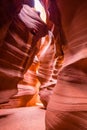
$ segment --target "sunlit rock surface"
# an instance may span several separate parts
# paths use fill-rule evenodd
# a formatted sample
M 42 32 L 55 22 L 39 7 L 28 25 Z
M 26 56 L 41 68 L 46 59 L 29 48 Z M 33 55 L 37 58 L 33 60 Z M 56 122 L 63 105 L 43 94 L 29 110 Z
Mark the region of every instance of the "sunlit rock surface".
M 56 83 L 56 80 L 52 80 L 52 77 L 55 59 L 54 56 L 55 58 L 55 47 L 53 38 L 53 34 L 50 32 L 49 31 L 49 35 L 44 38 L 44 43 L 42 48 L 38 55 L 39 63 L 40 61 L 38 68 L 37 76 L 39 80 L 41 85 L 40 84 L 39 91 L 40 98 L 45 107 L 47 106 L 49 99 L 52 93 L 52 91 Z

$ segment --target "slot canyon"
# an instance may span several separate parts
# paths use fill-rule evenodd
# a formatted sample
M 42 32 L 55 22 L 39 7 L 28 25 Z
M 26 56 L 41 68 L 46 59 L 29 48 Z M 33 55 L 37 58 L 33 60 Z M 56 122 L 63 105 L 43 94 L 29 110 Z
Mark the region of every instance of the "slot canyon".
M 86 59 L 87 55 L 87 46 L 86 48 L 87 40 L 87 0 L 0 0 L 0 57 L 0 130 L 87 130 L 87 78 L 87 63 Z

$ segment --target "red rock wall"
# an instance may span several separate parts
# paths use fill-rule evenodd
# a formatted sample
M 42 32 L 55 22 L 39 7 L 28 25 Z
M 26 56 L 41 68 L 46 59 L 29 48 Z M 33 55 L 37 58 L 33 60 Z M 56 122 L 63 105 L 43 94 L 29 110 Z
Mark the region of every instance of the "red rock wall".
M 17 92 L 17 86 L 18 82 L 22 79 L 24 74 L 32 63 L 33 61 L 33 59 L 38 49 L 37 48 L 36 44 L 39 39 L 40 38 L 45 35 L 48 31 L 46 24 L 41 20 L 39 16 L 35 10 L 30 8 L 28 5 L 24 5 L 22 9 L 22 1 L 18 1 L 18 4 L 17 1 L 11 1 L 14 3 L 9 3 L 9 1 L 3 1 L 8 3 L 5 9 L 7 9 L 9 13 L 8 17 L 9 16 L 10 18 L 7 18 L 7 15 L 5 20 L 4 19 L 2 16 L 3 24 L 2 26 L 2 21 L 0 21 L 1 25 L 0 34 L 0 92 L 1 90 L 0 99 L 1 100 L 0 102 L 7 102 L 10 96 L 11 96 Z M 8 5 L 12 6 L 13 5 L 15 6 L 13 7 L 14 11 L 13 13 L 9 11 L 8 6 Z M 3 13 L 3 17 L 4 15 L 5 16 L 4 12 L 4 8 L 2 8 L 1 7 L 0 13 Z M 4 4 L 1 0 L 1 3 L 2 7 L 4 7 Z M 31 15 L 32 12 L 33 17 L 29 16 Z M 5 30 L 6 28 L 5 33 L 1 33 L 4 32 L 4 28 Z M 30 13 L 30 15 L 26 14 L 29 13 Z M 37 27 L 40 25 L 40 28 Z M 12 13 L 11 16 L 10 15 L 10 13 Z M 4 21 L 7 20 L 6 23 Z M 27 25 L 26 23 L 27 21 Z M 5 90 L 5 94 L 4 92 Z
M 61 14 L 61 19 L 63 28 L 67 41 L 67 42 L 63 49 L 64 53 L 64 58 L 63 65 L 60 71 L 59 71 L 57 83 L 54 89 L 54 93 L 52 96 L 50 101 L 48 105 L 46 117 L 46 124 L 47 130 L 56 130 L 58 129 L 63 130 L 67 129 L 76 130 L 82 129 L 85 130 L 87 127 L 87 120 L 85 120 L 85 114 L 87 118 L 87 80 L 86 82 L 87 74 L 87 52 L 87 44 L 86 46 L 87 38 L 87 18 L 86 20 L 87 12 L 87 1 L 85 0 L 75 0 L 77 1 L 66 0 L 60 1 L 62 0 L 56 0 Z M 80 112 L 84 111 L 83 112 L 83 113 Z M 83 122 L 81 121 L 84 120 Z

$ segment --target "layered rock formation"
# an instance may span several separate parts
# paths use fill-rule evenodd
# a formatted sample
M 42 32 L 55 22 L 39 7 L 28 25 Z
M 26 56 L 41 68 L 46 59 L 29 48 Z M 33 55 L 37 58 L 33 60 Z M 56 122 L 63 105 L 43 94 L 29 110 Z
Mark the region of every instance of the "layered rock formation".
M 45 40 L 44 38 L 44 42 L 43 46 L 41 50 L 41 52 L 39 52 L 38 57 L 40 64 L 39 64 L 37 76 L 41 84 L 39 90 L 40 90 L 39 92 L 40 98 L 45 107 L 47 106 L 49 99 L 50 96 L 52 92 L 52 90 L 56 82 L 55 81 L 53 82 L 51 81 L 52 77 L 53 69 L 55 60 L 54 55 L 55 57 L 55 47 L 52 33 L 50 31 L 48 36 L 46 36 Z
M 63 49 L 64 53 L 64 59 L 62 67 L 59 72 L 58 74 L 58 78 L 56 86 L 55 86 L 53 94 L 50 101 L 48 105 L 46 117 L 46 130 L 72 130 L 79 130 L 81 129 L 86 130 L 87 128 L 87 84 L 86 80 L 87 74 L 87 52 L 86 54 L 87 48 L 86 44 L 87 40 L 87 18 L 86 20 L 87 12 L 87 1 L 85 0 L 77 0 L 75 1 L 67 0 L 60 1 L 62 0 L 56 0 L 58 8 L 59 8 L 61 15 L 61 20 L 63 29 L 67 40 L 66 45 L 65 44 Z M 54 15 L 53 13 L 53 17 L 54 19 Z
M 65 130 L 87 130 L 87 79 L 86 81 L 87 75 L 87 44 L 86 46 L 87 40 L 87 18 L 86 20 L 87 12 L 87 0 L 74 0 L 76 1 L 68 0 L 41 0 L 44 4 L 45 10 L 48 11 L 47 18 L 47 24 L 52 32 L 54 36 L 50 35 L 45 41 L 44 48 L 43 46 L 37 56 L 40 61 L 40 65 L 39 65 L 37 77 L 41 83 L 40 90 L 40 98 L 46 108 L 47 105 L 46 122 L 46 130 L 58 130 L 56 129 Z M 36 82 L 36 72 L 32 74 L 32 69 L 28 70 L 38 50 L 37 44 L 36 43 L 41 37 L 46 35 L 48 31 L 46 24 L 41 20 L 39 16 L 34 9 L 32 9 L 26 5 L 22 6 L 20 3 L 20 8 L 16 9 L 16 13 L 13 11 L 9 17 L 5 16 L 5 12 L 3 15 L 4 20 L 0 19 L 0 103 L 8 101 L 8 100 L 13 94 L 17 92 L 17 85 L 20 80 L 23 79 L 23 75 L 25 74 L 24 78 L 23 83 L 27 84 L 27 81 L 34 86 Z M 64 56 L 63 64 L 60 70 L 57 70 L 59 67 L 57 66 L 60 62 L 58 64 L 59 58 L 61 61 L 61 56 Z M 2 17 L 3 9 L 2 7 L 0 13 Z M 19 90 L 24 89 L 22 85 L 19 88 Z M 24 105 L 26 105 L 28 101 L 25 97 L 26 101 Z M 21 98 L 21 90 L 18 94 L 19 94 Z M 8 14 L 9 10 L 8 8 L 6 14 Z M 34 93 L 29 92 L 32 96 Z M 18 4 L 13 8 L 17 8 Z M 9 6 L 5 6 L 5 9 L 9 7 Z M 33 77 L 28 79 L 28 76 Z M 34 89 L 31 91 L 35 93 Z M 12 17 L 13 14 L 16 17 Z M 56 51 L 56 57 L 54 56 Z M 55 82 L 57 77 L 57 83 Z M 57 76 L 57 71 L 58 73 L 58 79 Z M 53 42 L 54 38 L 56 40 Z M 50 97 L 51 93 L 53 95 Z M 3 2 L 0 4 L 3 5 Z M 53 48 L 56 46 L 56 49 Z M 3 31 L 5 28 L 5 32 Z M 49 96 L 50 100 L 49 102 Z M 55 72 L 56 69 L 56 73 Z
M 46 34 L 48 30 L 46 25 L 40 18 L 36 11 L 28 6 L 29 5 L 24 5 L 22 9 L 22 4 L 23 4 L 20 0 L 17 4 L 17 2 L 9 3 L 9 1 L 4 1 L 10 4 L 11 7 L 13 3 L 14 7 L 15 5 L 14 9 L 17 8 L 17 10 L 14 10 L 13 15 L 12 13 L 8 21 L 6 17 L 7 23 L 4 23 L 4 19 L 2 17 L 2 21 L 0 21 L 0 24 L 3 20 L 3 26 L 1 23 L 0 35 L 3 31 L 4 32 L 4 28 L 6 29 L 6 32 L 4 33 L 3 33 L 3 37 L 0 36 L 0 103 L 3 103 L 8 101 L 8 100 L 12 95 L 17 93 L 17 86 L 18 82 L 22 79 L 24 74 L 32 63 L 33 61 L 33 59 L 37 51 L 36 42 L 37 44 L 38 39 L 45 35 Z M 8 11 L 10 16 L 10 13 L 7 5 L 6 8 Z M 4 3 L 1 0 L 2 4 L 2 8 Z M 0 13 L 4 11 L 3 8 Z M 40 25 L 40 28 L 37 27 Z M 31 14 L 32 12 L 32 16 L 31 18 Z M 20 10 L 21 8 L 21 12 Z
M 61 60 L 62 54 L 61 55 L 59 47 L 57 48 L 56 49 L 56 45 L 58 41 L 56 40 L 55 39 L 52 33 L 53 32 L 49 32 L 49 36 L 48 34 L 44 39 L 44 41 L 43 46 L 42 46 L 40 51 L 37 56 L 38 56 L 39 61 L 40 63 L 38 67 L 38 69 L 37 76 L 41 84 L 39 90 L 39 92 L 40 98 L 46 109 L 48 103 L 50 99 L 51 94 L 52 96 L 54 86 L 55 86 L 57 80 L 57 76 L 59 68 L 61 67 L 62 59 Z

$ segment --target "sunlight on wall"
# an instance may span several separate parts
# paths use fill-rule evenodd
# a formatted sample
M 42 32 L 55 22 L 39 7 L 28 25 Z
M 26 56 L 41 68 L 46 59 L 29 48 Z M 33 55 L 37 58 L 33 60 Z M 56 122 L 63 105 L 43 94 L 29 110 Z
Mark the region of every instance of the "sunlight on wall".
M 40 0 L 34 0 L 34 6 L 37 11 L 40 12 L 40 16 L 43 21 L 46 22 L 46 15 L 45 11 L 43 7 L 39 1 Z

